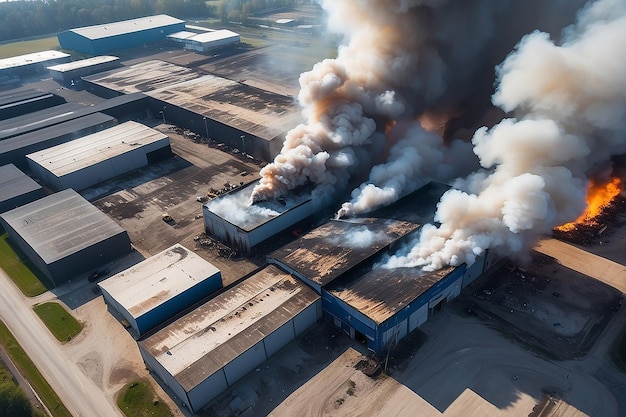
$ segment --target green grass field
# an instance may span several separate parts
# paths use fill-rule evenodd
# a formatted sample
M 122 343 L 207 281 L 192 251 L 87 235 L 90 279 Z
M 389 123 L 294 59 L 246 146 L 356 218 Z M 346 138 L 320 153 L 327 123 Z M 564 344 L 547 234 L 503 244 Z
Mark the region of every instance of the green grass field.
M 168 406 L 161 401 L 156 395 L 152 387 L 147 380 L 142 379 L 133 381 L 124 386 L 118 395 L 117 404 L 121 411 L 128 417 L 174 417 Z
M 33 271 L 37 271 L 30 262 L 23 262 L 16 250 L 8 243 L 8 234 L 5 233 L 0 236 L 0 266 L 15 283 L 25 296 L 32 297 L 41 294 L 47 291 L 48 289 Z
M 5 58 L 48 50 L 59 50 L 60 48 L 56 34 L 40 38 L 16 41 L 0 44 L 0 59 Z
M 82 324 L 75 319 L 65 308 L 58 303 L 54 302 L 48 302 L 34 306 L 33 309 L 35 312 L 57 339 L 62 342 L 69 341 L 79 333 L 82 329 Z
M 15 364 L 39 396 L 48 409 L 54 417 L 72 417 L 71 413 L 67 409 L 53 390 L 21 347 L 4 323 L 0 321 L 0 343 L 4 348 Z

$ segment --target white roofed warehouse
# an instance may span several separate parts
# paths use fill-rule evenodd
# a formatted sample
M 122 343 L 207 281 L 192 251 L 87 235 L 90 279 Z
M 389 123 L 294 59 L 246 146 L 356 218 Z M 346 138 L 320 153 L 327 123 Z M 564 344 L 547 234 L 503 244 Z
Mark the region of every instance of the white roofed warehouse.
M 55 190 L 70 188 L 81 190 L 147 165 L 151 162 L 162 160 L 172 155 L 168 136 L 143 124 L 129 121 L 93 134 L 32 153 L 26 156 L 31 171 L 48 186 Z
M 81 52 L 92 55 L 97 55 L 140 46 L 164 40 L 168 34 L 185 30 L 185 21 L 163 14 L 140 18 L 72 29 L 58 34 L 58 42 L 63 49 Z
M 215 397 L 277 352 L 318 320 L 321 316 L 321 304 L 319 295 L 298 280 L 274 266 L 267 266 L 248 278 L 221 293 L 189 313 L 139 342 L 139 349 L 148 368 L 155 374 L 195 413 Z
M 221 270 L 179 244 L 177 244 L 99 283 L 105 302 L 119 312 L 127 321 L 138 337 L 222 287 Z
M 128 233 L 102 212 L 73 190 L 69 189 L 48 196 L 9 211 L 0 215 L 2 225 L 9 235 L 9 240 L 17 246 L 54 285 L 60 285 L 78 275 L 105 264 L 132 251 Z

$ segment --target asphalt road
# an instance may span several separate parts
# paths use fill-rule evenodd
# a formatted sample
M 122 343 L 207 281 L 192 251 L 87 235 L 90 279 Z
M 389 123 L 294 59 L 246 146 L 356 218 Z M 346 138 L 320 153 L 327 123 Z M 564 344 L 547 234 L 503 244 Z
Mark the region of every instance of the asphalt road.
M 28 355 L 74 417 L 100 417 L 123 416 L 117 407 L 111 404 L 100 390 L 96 386 L 78 367 L 73 361 L 64 354 L 58 342 L 43 324 L 31 309 L 27 300 L 8 277 L 4 271 L 0 269 L 0 317 L 11 331 Z

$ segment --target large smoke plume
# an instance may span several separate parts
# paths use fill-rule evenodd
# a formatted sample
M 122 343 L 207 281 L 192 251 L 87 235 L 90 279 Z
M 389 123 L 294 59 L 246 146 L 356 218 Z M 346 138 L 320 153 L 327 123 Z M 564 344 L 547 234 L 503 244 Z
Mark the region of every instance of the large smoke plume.
M 337 215 L 350 216 L 393 202 L 430 179 L 448 182 L 462 175 L 442 198 L 435 219 L 441 226 L 425 225 L 419 239 L 388 260 L 387 266 L 421 266 L 430 269 L 472 261 L 490 247 L 514 254 L 526 248 L 539 234 L 576 217 L 583 209 L 588 175 L 613 155 L 624 153 L 626 76 L 626 3 L 622 0 L 597 0 L 581 9 L 575 24 L 561 30 L 573 21 L 583 0 L 531 0 L 522 2 L 502 0 L 327 0 L 322 2 L 329 15 L 329 27 L 346 36 L 346 43 L 339 48 L 337 58 L 324 60 L 300 77 L 301 89 L 299 96 L 306 122 L 289 132 L 281 154 L 261 171 L 262 179 L 251 197 L 255 201 L 278 196 L 307 182 L 315 183 L 318 196 L 333 198 L 362 172 L 369 170 L 369 178 L 352 192 L 351 201 L 344 203 Z M 445 137 L 425 129 L 424 117 L 450 114 Z M 501 117 L 505 112 L 513 115 L 492 127 L 475 130 L 471 142 L 463 140 L 461 132 L 474 131 L 486 114 Z M 495 80 L 498 88 L 490 101 L 501 109 L 495 113 L 489 100 Z

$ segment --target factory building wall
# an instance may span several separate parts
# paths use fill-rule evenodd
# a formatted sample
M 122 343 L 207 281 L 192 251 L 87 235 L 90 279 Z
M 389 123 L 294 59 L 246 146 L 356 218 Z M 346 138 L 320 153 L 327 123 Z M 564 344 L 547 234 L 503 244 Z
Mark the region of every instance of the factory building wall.
M 316 322 L 321 316 L 321 302 L 319 299 L 275 331 L 267 335 L 262 340 L 211 375 L 186 393 L 183 388 L 170 373 L 161 366 L 155 358 L 139 346 L 141 354 L 148 368 L 157 375 L 166 383 L 179 398 L 186 400 L 186 405 L 194 412 L 198 411 L 219 394 L 264 362 L 294 339 L 298 335 Z
M 27 192 L 13 198 L 0 202 L 0 214 L 5 212 L 42 198 L 46 195 L 42 187 L 37 189 Z
M 121 154 L 85 167 L 80 170 L 67 173 L 66 175 L 58 176 L 53 172 L 47 170 L 45 166 L 41 165 L 34 160 L 27 158 L 31 171 L 47 185 L 51 188 L 58 191 L 69 188 L 79 191 L 104 181 L 127 173 L 149 164 L 149 153 L 156 152 L 163 148 L 168 148 L 171 155 L 171 149 L 169 149 L 169 140 L 168 138 L 139 147 L 132 151 Z
M 250 134 L 234 127 L 225 124 L 213 119 L 180 107 L 171 105 L 156 99 L 151 99 L 150 108 L 155 117 L 163 117 L 162 112 L 165 114 L 165 122 L 187 129 L 203 137 L 208 137 L 218 142 L 246 153 L 264 161 L 272 161 L 275 156 L 279 153 L 283 142 L 279 139 L 267 140 Z M 278 146 L 274 146 L 276 141 L 280 142 Z M 243 140 L 240 136 L 244 136 Z
M 243 230 L 213 213 L 205 206 L 203 206 L 204 221 L 206 233 L 216 238 L 230 247 L 247 254 L 257 245 L 277 234 L 296 223 L 314 214 L 316 210 L 316 206 L 312 200 L 308 200 L 298 205 L 252 230 L 248 231 Z
M 0 165 L 4 165 L 12 163 L 22 170 L 28 170 L 29 166 L 26 157 L 26 155 L 70 141 L 74 139 L 94 133 L 116 125 L 117 121 L 113 118 L 101 113 L 93 113 L 49 128 L 27 133 L 4 140 L 3 144 L 10 144 L 15 146 L 7 146 L 7 149 L 0 150 Z
M 478 277 L 483 274 L 485 263 L 485 255 L 476 258 L 475 262 L 469 267 L 466 266 L 466 269 L 463 278 L 463 288 L 467 287 L 470 284 Z
M 341 328 L 354 339 L 357 332 L 363 335 L 367 341 L 367 348 L 380 355 L 390 343 L 395 344 L 425 322 L 430 315 L 445 303 L 451 301 L 459 295 L 462 287 L 462 279 L 465 271 L 465 267 L 458 267 L 420 296 L 383 323 L 378 324 L 343 301 L 322 289 L 322 306 L 325 314 L 336 326 Z
M 124 95 L 124 94 L 114 89 L 101 85 L 92 82 L 85 78 L 83 78 L 82 81 L 84 89 L 88 92 L 100 97 L 104 98 L 109 99 Z
M 483 271 L 487 273 L 501 263 L 505 261 L 505 256 L 501 255 L 496 251 L 492 249 L 487 249 L 485 256 L 485 261 Z
M 90 39 L 70 30 L 65 32 L 60 33 L 57 37 L 60 45 L 63 49 L 68 49 L 94 55 L 104 54 L 110 52 L 132 48 L 165 40 L 166 35 L 185 30 L 185 22 L 180 22 L 130 33 L 126 33 L 110 37 L 94 39 Z

